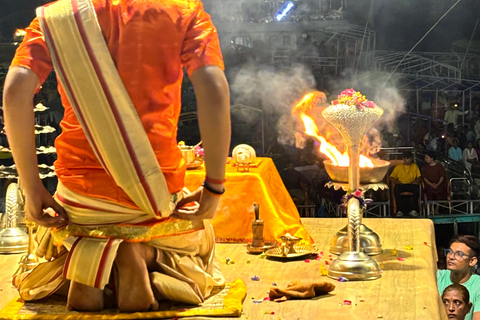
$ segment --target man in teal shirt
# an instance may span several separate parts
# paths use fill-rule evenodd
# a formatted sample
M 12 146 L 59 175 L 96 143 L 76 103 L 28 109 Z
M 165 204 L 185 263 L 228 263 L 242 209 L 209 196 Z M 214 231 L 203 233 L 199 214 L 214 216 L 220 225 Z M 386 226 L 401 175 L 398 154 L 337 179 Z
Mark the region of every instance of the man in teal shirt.
M 445 249 L 447 270 L 438 270 L 437 275 L 437 286 L 441 297 L 445 288 L 449 285 L 453 283 L 461 284 L 468 289 L 470 296 L 470 301 L 473 305 L 470 311 L 465 318 L 465 320 L 480 320 L 480 276 L 476 274 L 472 274 L 472 268 L 477 264 L 480 251 L 480 242 L 477 237 L 469 235 L 455 235 L 450 241 L 450 249 Z

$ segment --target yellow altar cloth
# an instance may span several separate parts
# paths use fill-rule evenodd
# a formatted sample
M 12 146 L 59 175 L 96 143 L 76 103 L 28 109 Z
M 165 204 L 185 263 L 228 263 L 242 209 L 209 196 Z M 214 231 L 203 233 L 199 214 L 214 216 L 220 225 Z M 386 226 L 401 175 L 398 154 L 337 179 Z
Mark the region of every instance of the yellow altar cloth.
M 280 241 L 280 237 L 287 233 L 304 239 L 307 244 L 312 244 L 313 240 L 302 224 L 297 208 L 286 189 L 271 158 L 258 158 L 254 167 L 250 167 L 248 172 L 238 172 L 232 161 L 227 165 L 226 180 L 225 186 L 226 190 L 220 201 L 215 218 L 211 220 L 215 232 L 216 242 L 252 242 L 252 222 L 255 218 L 253 203 L 259 203 L 260 217 L 264 222 L 264 237 L 266 241 Z M 185 185 L 189 190 L 194 190 L 200 186 L 205 178 L 205 171 L 203 166 L 196 169 L 188 170 L 185 179 Z

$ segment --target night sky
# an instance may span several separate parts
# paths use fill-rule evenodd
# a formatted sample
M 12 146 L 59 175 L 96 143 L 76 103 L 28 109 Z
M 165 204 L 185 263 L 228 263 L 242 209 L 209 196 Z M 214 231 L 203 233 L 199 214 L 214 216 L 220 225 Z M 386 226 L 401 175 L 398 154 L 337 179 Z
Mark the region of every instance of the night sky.
M 377 49 L 409 51 L 415 44 L 433 25 L 457 0 L 349 0 L 345 16 L 349 22 L 363 26 L 367 23 L 377 34 Z M 470 39 L 476 22 L 480 17 L 480 0 L 461 0 L 449 14 L 445 17 L 416 49 L 416 51 L 450 51 L 452 41 L 462 39 Z M 10 36 L 16 28 L 24 28 L 34 16 L 34 11 L 36 7 L 49 1 L 41 0 L 2 0 L 0 6 L 0 21 L 4 20 L 9 17 L 16 16 L 4 25 L 0 35 L 1 41 L 8 42 Z M 480 41 L 480 25 L 474 35 L 474 40 Z

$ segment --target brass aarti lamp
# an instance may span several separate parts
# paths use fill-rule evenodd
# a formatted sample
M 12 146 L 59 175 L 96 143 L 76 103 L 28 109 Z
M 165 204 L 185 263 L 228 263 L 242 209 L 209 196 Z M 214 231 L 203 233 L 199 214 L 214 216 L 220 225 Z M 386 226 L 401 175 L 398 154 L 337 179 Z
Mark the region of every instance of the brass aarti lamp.
M 346 143 L 348 148 L 349 161 L 348 174 L 348 185 L 349 193 L 353 193 L 361 187 L 360 183 L 359 150 L 362 138 L 367 132 L 373 123 L 383 114 L 383 110 L 371 102 L 367 102 L 365 98 L 352 89 L 344 91 L 346 99 L 345 101 L 337 100 L 322 112 L 325 119 L 333 125 L 340 132 Z M 380 278 L 380 270 L 376 262 L 372 259 L 362 250 L 360 241 L 362 224 L 363 207 L 357 197 L 350 197 L 347 202 L 348 226 L 347 224 L 348 246 L 348 250 L 342 253 L 338 258 L 334 260 L 329 269 L 328 276 L 334 278 L 344 277 L 349 280 L 371 280 Z M 349 101 L 354 103 L 347 104 Z
M 5 228 L 0 231 L 0 253 L 21 253 L 27 251 L 29 246 L 29 237 L 22 228 L 18 226 L 19 219 L 24 213 L 24 206 L 19 206 L 18 200 L 21 192 L 17 183 L 10 183 L 7 188 L 5 201 L 6 203 L 6 211 L 4 215 L 5 223 Z

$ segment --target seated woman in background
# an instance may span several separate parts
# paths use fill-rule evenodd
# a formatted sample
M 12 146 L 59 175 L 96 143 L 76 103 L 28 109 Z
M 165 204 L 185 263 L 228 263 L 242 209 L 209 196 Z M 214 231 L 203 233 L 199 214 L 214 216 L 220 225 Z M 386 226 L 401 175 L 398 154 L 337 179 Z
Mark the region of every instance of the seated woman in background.
M 459 141 L 457 138 L 453 138 L 452 141 L 452 145 L 448 150 L 448 157 L 456 161 L 462 161 L 463 159 L 463 154 L 462 150 L 459 146 Z M 448 143 L 447 140 L 446 143 Z
M 443 166 L 439 163 L 435 161 L 435 157 L 433 152 L 429 151 L 425 156 L 425 160 L 426 164 L 422 167 L 422 178 L 424 182 L 424 192 L 426 196 L 427 200 L 447 200 L 448 193 L 447 190 L 447 179 L 445 170 Z
M 442 301 L 445 307 L 448 319 L 465 320 L 466 315 L 467 315 L 472 307 L 472 303 L 470 301 L 470 296 L 468 291 L 463 285 L 459 284 L 451 284 L 444 289 L 442 296 Z
M 463 151 L 463 160 L 466 168 L 468 168 L 471 172 L 473 167 L 473 166 L 477 165 L 479 159 L 476 151 L 473 147 L 473 143 L 469 141 L 466 148 Z

